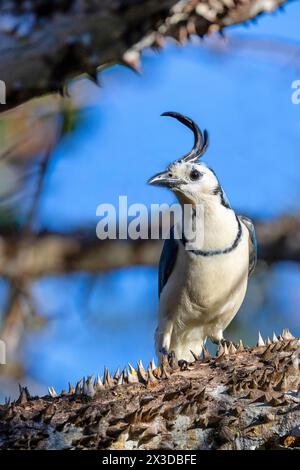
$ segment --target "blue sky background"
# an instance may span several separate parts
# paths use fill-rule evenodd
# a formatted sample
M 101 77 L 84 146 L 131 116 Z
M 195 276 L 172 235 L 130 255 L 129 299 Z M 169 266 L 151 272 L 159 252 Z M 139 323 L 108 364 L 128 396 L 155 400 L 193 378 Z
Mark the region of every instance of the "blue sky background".
M 71 86 L 71 92 L 94 97 L 94 105 L 83 109 L 79 126 L 60 142 L 52 159 L 36 223 L 38 227 L 64 231 L 80 227 L 96 227 L 96 206 L 103 202 L 117 204 L 119 195 L 127 195 L 129 203 L 153 203 L 174 202 L 174 196 L 166 190 L 146 186 L 147 179 L 188 150 L 192 144 L 191 133 L 173 120 L 159 116 L 163 111 L 174 110 L 189 115 L 210 132 L 210 146 L 205 159 L 218 175 L 233 206 L 241 213 L 263 218 L 275 217 L 282 213 L 299 212 L 300 188 L 300 107 L 291 103 L 291 82 L 300 78 L 300 3 L 287 5 L 286 12 L 261 17 L 256 25 L 228 29 L 226 41 L 217 36 L 190 44 L 180 48 L 170 42 L 159 55 L 151 51 L 144 52 L 142 63 L 143 73 L 139 76 L 124 68 L 115 67 L 101 74 L 101 89 L 87 81 Z M 39 312 L 49 319 L 48 326 L 38 332 L 28 334 L 20 353 L 26 364 L 28 381 L 34 393 L 45 393 L 47 384 L 60 389 L 84 375 L 101 372 L 104 365 L 114 369 L 125 366 L 127 361 L 150 360 L 154 353 L 153 342 L 157 305 L 157 274 L 155 268 L 133 268 L 97 276 L 90 290 L 91 277 L 83 273 L 41 280 L 34 285 L 35 299 Z M 255 341 L 258 328 L 268 335 L 287 326 L 300 335 L 300 269 L 298 264 L 285 262 L 271 268 L 260 266 L 250 284 L 246 301 L 227 334 L 235 339 L 242 335 L 250 344 Z M 15 384 L 6 384 L 2 392 L 14 394 Z M 5 295 L 0 285 L 1 299 Z

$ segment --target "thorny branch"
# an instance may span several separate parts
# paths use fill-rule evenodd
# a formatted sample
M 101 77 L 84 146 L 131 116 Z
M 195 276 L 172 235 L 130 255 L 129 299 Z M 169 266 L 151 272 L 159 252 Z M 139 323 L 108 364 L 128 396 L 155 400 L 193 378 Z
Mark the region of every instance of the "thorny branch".
M 288 0 L 218 0 L 162 0 L 158 2 L 154 0 L 104 0 L 80 0 L 37 2 L 20 2 L 16 0 L 3 0 L 0 5 L 0 79 L 5 82 L 7 89 L 7 104 L 1 106 L 3 110 L 13 107 L 31 98 L 47 93 L 62 90 L 67 80 L 86 72 L 95 81 L 97 69 L 117 63 L 125 64 L 135 69 L 139 69 L 140 52 L 147 47 L 158 49 L 162 47 L 166 38 L 171 37 L 181 44 L 193 34 L 202 37 L 231 25 L 245 22 L 264 12 L 270 12 L 284 4 Z
M 31 397 L 27 387 L 20 387 L 20 395 L 17 401 L 0 406 L 0 449 L 236 449 L 277 449 L 300 448 L 299 429 L 300 411 L 299 374 L 300 340 L 294 338 L 288 330 L 284 330 L 281 336 L 265 340 L 259 335 L 257 347 L 247 349 L 240 340 L 239 345 L 220 346 L 216 356 L 212 358 L 205 348 L 202 359 L 195 356 L 194 362 L 177 361 L 171 353 L 158 368 L 152 360 L 146 371 L 140 360 L 136 369 L 130 365 L 121 372 L 117 370 L 113 376 L 105 368 L 103 378 L 84 377 L 74 386 L 69 383 L 69 390 L 58 395 L 52 386 L 47 397 Z

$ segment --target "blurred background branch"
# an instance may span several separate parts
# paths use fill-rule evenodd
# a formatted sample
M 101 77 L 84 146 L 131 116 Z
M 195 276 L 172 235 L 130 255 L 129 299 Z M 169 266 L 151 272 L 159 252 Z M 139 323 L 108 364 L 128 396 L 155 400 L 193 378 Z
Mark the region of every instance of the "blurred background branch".
M 101 241 L 97 238 L 94 230 L 87 233 L 85 229 L 74 233 L 65 234 L 53 233 L 35 233 L 31 237 L 24 239 L 22 232 L 13 236 L 0 235 L 0 274 L 8 279 L 20 277 L 33 279 L 43 276 L 84 271 L 93 273 L 108 272 L 116 269 L 127 268 L 133 266 L 146 265 L 157 266 L 163 242 L 159 240 L 107 240 Z M 287 215 L 271 221 L 255 221 L 259 250 L 259 259 L 271 263 L 284 260 L 300 262 L 300 215 Z

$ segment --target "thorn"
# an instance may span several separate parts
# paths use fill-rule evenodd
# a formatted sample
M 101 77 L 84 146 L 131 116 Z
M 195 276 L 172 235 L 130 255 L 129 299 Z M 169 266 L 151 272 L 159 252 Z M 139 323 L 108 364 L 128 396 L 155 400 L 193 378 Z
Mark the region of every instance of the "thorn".
M 217 357 L 221 357 L 224 353 L 224 348 L 222 344 L 223 343 L 219 343 L 217 351 Z
M 272 343 L 269 337 L 269 335 L 266 339 L 265 344 L 267 346 L 271 345 Z
M 59 397 L 58 396 L 58 395 L 54 388 L 55 387 L 48 387 L 48 391 L 50 396 L 53 398 Z
M 193 20 L 189 20 L 187 24 L 187 31 L 189 35 L 196 35 L 197 33 L 195 25 L 195 22 Z
M 81 380 L 77 382 L 75 390 L 75 394 L 78 395 L 80 395 L 82 390 L 83 382 L 84 379 L 81 379 Z
M 147 374 L 147 372 L 145 370 L 141 360 L 138 363 L 137 371 L 138 377 L 140 382 L 145 383 L 146 383 L 148 379 Z
M 81 389 L 81 393 L 85 394 L 84 393 L 85 388 L 86 384 L 85 386 L 86 381 L 85 377 L 83 377 L 83 381 Z
M 103 383 L 106 388 L 111 388 L 114 384 L 113 378 L 111 376 L 107 368 L 105 366 L 104 368 Z
M 128 383 L 128 374 L 126 366 L 123 370 L 123 383 Z
M 152 364 L 150 363 L 148 367 L 148 377 L 147 384 L 150 384 L 157 383 L 157 379 L 154 376 L 152 370 Z
M 129 373 L 132 375 L 136 375 L 136 372 L 133 366 L 129 363 L 128 362 Z
M 279 338 L 281 337 L 278 337 L 278 339 L 277 343 L 273 344 L 273 346 L 272 351 L 275 352 L 279 352 L 277 351 L 281 350 L 282 346 L 282 342 Z
M 265 344 L 260 332 L 259 330 L 258 334 L 258 338 L 257 347 L 261 347 L 265 346 Z
M 243 352 L 244 350 L 244 346 L 242 341 L 240 338 L 237 350 L 237 352 Z
M 260 385 L 263 385 L 267 380 L 269 372 L 267 369 L 265 369 L 258 381 Z
M 272 341 L 272 343 L 277 343 L 278 341 L 278 339 L 275 333 L 276 332 L 273 332 Z
M 85 382 L 84 380 L 83 389 L 83 394 L 87 396 L 92 398 L 95 394 L 95 390 L 93 384 L 93 376 L 89 376 Z
M 211 358 L 211 356 L 207 348 L 205 347 L 207 346 L 203 346 L 202 352 L 203 354 L 203 360 L 205 361 L 209 361 Z
M 117 383 L 117 385 L 123 385 L 124 381 L 124 370 L 119 377 Z
M 30 394 L 27 387 L 22 387 L 19 383 L 19 390 L 20 394 L 19 397 L 16 402 L 18 404 L 23 404 L 27 402 L 30 398 Z
M 264 422 L 267 423 L 273 422 L 275 419 L 275 415 L 271 413 L 266 413 L 268 414 L 264 415 Z
M 88 74 L 88 78 L 94 83 L 98 86 L 99 86 L 98 77 L 98 73 L 97 68 L 93 70 L 91 70 Z
M 237 390 L 236 384 L 235 386 L 234 384 L 229 387 L 228 388 L 228 393 L 233 396 L 236 396 Z
M 153 372 L 157 367 L 154 360 L 154 359 L 153 357 L 150 363 L 152 370 Z
M 136 50 L 129 50 L 123 54 L 122 60 L 122 64 L 125 65 L 137 73 L 141 73 L 141 71 L 140 52 Z
M 283 339 L 288 340 L 295 339 L 295 338 L 290 332 L 288 328 L 286 329 L 284 329 L 282 333 L 282 335 Z
M 253 390 L 250 390 L 246 396 L 245 395 L 245 399 L 255 400 L 254 399 L 256 398 L 255 394 Z
M 108 373 L 108 368 L 104 366 L 103 382 L 104 385 L 106 385 L 107 379 L 109 372 Z
M 262 352 L 261 357 L 266 360 L 271 359 L 273 357 L 272 353 L 274 346 L 272 342 L 270 345 L 266 347 L 264 351 Z
M 138 410 L 135 410 L 134 412 L 127 414 L 124 418 L 128 423 L 133 424 L 137 423 L 141 418 L 142 412 Z
M 104 386 L 98 373 L 96 380 L 95 378 L 94 387 L 96 392 L 101 390 L 104 389 Z
M 114 374 L 113 378 L 116 382 L 117 381 L 120 375 L 120 369 L 118 368 Z
M 249 385 L 249 388 L 252 389 L 258 389 L 258 385 L 256 381 L 253 379 L 252 379 Z
M 195 361 L 193 362 L 198 362 L 200 359 L 200 357 L 195 353 L 191 350 L 190 351 L 190 352 L 192 355 Z
M 235 354 L 237 351 L 233 343 L 231 341 L 228 349 L 229 354 Z
M 199 393 L 195 395 L 194 400 L 198 403 L 202 403 L 206 398 L 206 388 L 204 387 Z
M 128 364 L 129 371 L 128 376 L 128 383 L 137 383 L 139 382 L 138 377 L 135 370 L 131 364 L 129 362 Z
M 229 354 L 227 345 L 228 344 L 224 343 L 224 356 L 227 356 Z
M 274 388 L 275 391 L 279 391 L 286 392 L 288 391 L 288 382 L 287 380 L 286 373 L 283 373 L 283 375 L 281 379 Z
M 156 33 L 152 44 L 151 46 L 153 50 L 158 51 L 164 47 L 166 42 L 164 36 L 158 33 Z
M 282 400 L 278 399 L 279 398 L 272 397 L 270 401 L 268 403 L 269 405 L 274 406 L 275 406 L 275 407 L 280 405 L 282 404 Z

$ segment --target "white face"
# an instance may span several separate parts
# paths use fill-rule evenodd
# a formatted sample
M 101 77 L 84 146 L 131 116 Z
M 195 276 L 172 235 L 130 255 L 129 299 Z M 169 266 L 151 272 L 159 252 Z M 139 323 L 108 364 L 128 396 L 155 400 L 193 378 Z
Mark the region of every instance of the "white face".
M 203 196 L 212 194 L 213 190 L 219 185 L 218 180 L 214 174 L 205 164 L 197 163 L 175 162 L 169 166 L 166 173 L 169 177 L 178 181 L 176 185 L 171 189 L 178 194 L 179 199 L 182 196 L 194 203 L 200 202 Z

